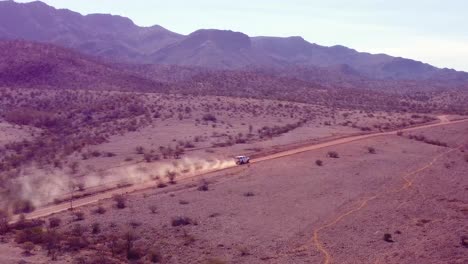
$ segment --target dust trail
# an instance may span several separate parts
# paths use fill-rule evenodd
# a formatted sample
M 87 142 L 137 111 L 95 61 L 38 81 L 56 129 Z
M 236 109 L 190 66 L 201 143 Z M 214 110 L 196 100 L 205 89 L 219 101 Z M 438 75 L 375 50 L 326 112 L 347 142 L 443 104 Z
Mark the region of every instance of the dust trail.
M 11 213 L 14 211 L 19 201 L 30 201 L 34 207 L 39 207 L 44 205 L 53 203 L 56 199 L 68 198 L 72 192 L 79 194 L 94 189 L 100 189 L 110 188 L 127 185 L 139 184 L 154 181 L 165 183 L 169 181 L 171 176 L 175 177 L 175 181 L 218 170 L 235 166 L 234 160 L 228 159 L 223 160 L 215 159 L 208 160 L 197 158 L 185 158 L 170 162 L 164 161 L 152 163 L 143 163 L 109 169 L 102 172 L 91 172 L 81 176 L 73 175 L 62 170 L 45 170 L 32 167 L 21 171 L 20 176 L 10 180 L 6 191 L 0 193 L 0 208 Z

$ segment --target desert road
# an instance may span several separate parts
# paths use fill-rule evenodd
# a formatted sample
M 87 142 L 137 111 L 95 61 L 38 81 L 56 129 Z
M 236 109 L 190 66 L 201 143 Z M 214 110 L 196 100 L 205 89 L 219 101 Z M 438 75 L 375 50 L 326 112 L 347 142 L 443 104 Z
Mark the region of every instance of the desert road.
M 304 146 L 268 155 L 251 160 L 252 164 L 305 152 L 348 143 L 376 137 L 392 135 L 396 135 L 399 131 L 406 132 L 453 124 L 464 122 L 468 121 L 468 119 L 466 119 L 451 121 L 445 116 L 439 116 L 439 122 L 437 123 L 427 124 L 399 130 L 398 131 L 380 132 L 362 135 L 352 136 L 337 139 L 326 142 Z M 115 194 L 126 194 L 151 188 L 156 187 L 156 182 L 146 182 L 148 183 L 139 184 L 121 188 L 118 188 L 94 194 L 81 198 L 77 198 L 73 200 L 73 208 L 76 208 L 99 202 L 100 200 L 112 198 Z M 68 210 L 70 207 L 70 202 L 64 202 L 64 203 L 49 205 L 37 209 L 33 212 L 25 214 L 26 219 L 34 219 L 48 216 L 52 214 Z M 238 166 L 231 166 L 233 167 L 223 168 L 223 169 L 205 172 L 182 179 L 181 182 L 195 178 L 217 171 L 229 170 Z M 11 221 L 14 222 L 15 218 Z

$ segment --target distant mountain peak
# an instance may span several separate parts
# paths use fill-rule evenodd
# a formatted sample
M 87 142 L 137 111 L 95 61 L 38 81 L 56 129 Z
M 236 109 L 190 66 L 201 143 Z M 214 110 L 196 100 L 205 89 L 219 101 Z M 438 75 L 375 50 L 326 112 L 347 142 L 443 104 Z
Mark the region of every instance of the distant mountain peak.
M 56 9 L 38 1 L 22 4 L 11 1 L 0 1 L 0 39 L 21 39 L 55 44 L 78 50 L 86 54 L 105 58 L 115 61 L 172 65 L 195 66 L 218 69 L 237 69 L 243 67 L 319 67 L 326 71 L 333 71 L 372 79 L 407 80 L 430 80 L 443 77 L 444 80 L 468 80 L 467 73 L 439 69 L 430 65 L 408 59 L 396 58 L 383 54 L 373 54 L 362 52 L 340 45 L 328 47 L 309 42 L 300 36 L 282 37 L 250 37 L 242 32 L 214 29 L 200 29 L 186 36 L 172 32 L 160 26 L 142 27 L 135 25 L 131 19 L 117 15 L 103 14 L 92 14 L 84 16 L 78 13 L 65 9 Z

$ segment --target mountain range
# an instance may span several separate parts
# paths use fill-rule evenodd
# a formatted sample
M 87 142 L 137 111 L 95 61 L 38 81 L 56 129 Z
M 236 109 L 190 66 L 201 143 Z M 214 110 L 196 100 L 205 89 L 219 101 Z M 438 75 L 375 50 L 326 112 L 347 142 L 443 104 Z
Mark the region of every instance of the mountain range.
M 315 80 L 324 73 L 331 78 L 336 75 L 343 82 L 367 82 L 376 80 L 395 81 L 414 81 L 439 82 L 437 86 L 445 84 L 456 87 L 465 86 L 468 81 L 468 73 L 447 69 L 440 69 L 418 61 L 381 54 L 372 54 L 360 52 L 343 46 L 326 47 L 308 42 L 301 37 L 250 37 L 243 33 L 224 30 L 206 29 L 198 30 L 188 35 L 177 34 L 157 25 L 150 27 L 142 27 L 135 25 L 129 18 L 105 14 L 84 15 L 65 9 L 56 9 L 41 2 L 19 3 L 12 1 L 0 1 L 0 40 L 21 40 L 48 43 L 63 46 L 94 57 L 98 57 L 107 61 L 123 63 L 171 65 L 209 69 L 233 70 L 260 69 L 283 73 L 291 73 L 297 77 L 296 69 L 300 68 L 303 73 L 310 72 Z M 306 74 L 304 79 L 311 79 Z

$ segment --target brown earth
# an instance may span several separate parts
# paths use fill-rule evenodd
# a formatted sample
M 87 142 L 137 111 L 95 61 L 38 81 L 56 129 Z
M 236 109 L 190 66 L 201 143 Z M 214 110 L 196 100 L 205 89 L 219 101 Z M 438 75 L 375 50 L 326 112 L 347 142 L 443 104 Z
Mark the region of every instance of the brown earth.
M 129 230 L 137 236 L 135 244 L 143 248 L 155 248 L 159 251 L 164 263 L 452 263 L 467 263 L 466 250 L 460 240 L 468 231 L 466 226 L 467 184 L 464 176 L 468 167 L 463 151 L 468 147 L 467 122 L 406 132 L 401 136 L 391 135 L 365 139 L 235 168 L 229 171 L 207 175 L 208 192 L 198 191 L 199 179 L 184 181 L 164 191 L 152 189 L 127 196 L 126 209 L 116 209 L 112 200 L 103 200 L 99 204 L 108 210 L 102 215 L 94 213 L 95 204 L 80 209 L 85 216 L 83 221 L 76 222 L 70 213 L 64 212 L 54 216 L 62 219 L 60 231 L 64 232 L 77 224 L 87 228 L 97 221 L 102 228 L 101 235 L 93 235 L 87 230 L 84 236 L 95 243 L 89 249 L 78 253 L 67 253 L 59 258 L 58 264 L 70 256 L 76 260 L 81 256 L 91 260 L 103 255 L 112 235 L 122 236 Z M 447 143 L 448 147 L 436 146 L 408 138 L 409 133 L 418 134 Z M 171 226 L 172 219 L 178 216 L 190 217 L 195 224 L 176 227 Z M 329 151 L 336 151 L 340 158 L 334 159 L 326 157 Z M 105 253 L 113 262 L 126 262 L 121 257 L 113 258 Z M 384 241 L 384 234 L 391 234 L 391 242 Z M 324 166 L 314 164 L 317 159 L 323 160 Z M 369 153 L 368 147 L 375 148 L 376 154 Z

